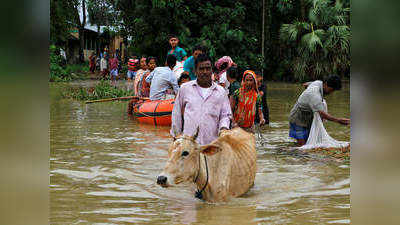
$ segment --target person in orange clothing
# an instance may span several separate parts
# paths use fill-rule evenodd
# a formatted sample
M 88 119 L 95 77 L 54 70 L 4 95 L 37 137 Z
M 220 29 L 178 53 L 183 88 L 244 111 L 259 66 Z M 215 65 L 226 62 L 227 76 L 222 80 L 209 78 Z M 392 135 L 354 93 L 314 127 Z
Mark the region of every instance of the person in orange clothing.
M 256 74 L 250 70 L 246 70 L 243 75 L 242 83 L 240 88 L 234 92 L 233 96 L 230 97 L 231 104 L 233 115 L 232 127 L 238 126 L 246 130 L 246 131 L 254 133 L 254 125 L 256 110 L 258 111 L 260 125 L 263 125 L 265 122 L 262 111 L 261 101 L 261 97 L 258 92 L 258 89 L 256 79 Z

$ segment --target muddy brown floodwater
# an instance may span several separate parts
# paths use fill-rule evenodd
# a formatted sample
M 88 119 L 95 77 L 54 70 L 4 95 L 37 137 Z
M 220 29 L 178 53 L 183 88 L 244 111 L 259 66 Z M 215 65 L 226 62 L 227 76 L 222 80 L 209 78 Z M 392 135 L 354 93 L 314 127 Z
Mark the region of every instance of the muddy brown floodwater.
M 162 170 L 167 158 L 167 149 L 171 139 L 168 132 L 169 128 L 158 128 L 139 124 L 125 113 L 127 102 L 108 102 L 84 105 L 84 103 L 60 98 L 56 93 L 60 84 L 50 84 L 50 147 L 50 224 L 223 224 L 350 224 L 350 168 L 348 163 L 294 154 L 289 150 L 294 141 L 288 137 L 288 113 L 303 89 L 299 84 L 269 83 L 268 88 L 268 102 L 270 109 L 271 126 L 262 128 L 263 139 L 257 138 L 257 172 L 254 186 L 246 195 L 226 203 L 210 204 L 195 199 L 189 184 L 184 184 L 168 189 L 164 189 L 156 185 L 156 177 Z M 326 97 L 329 113 L 339 117 L 350 117 L 349 84 L 345 84 L 343 90 Z M 329 134 L 339 140 L 350 141 L 350 128 L 327 121 L 326 126 Z M 82 85 L 94 85 L 89 82 L 83 82 Z

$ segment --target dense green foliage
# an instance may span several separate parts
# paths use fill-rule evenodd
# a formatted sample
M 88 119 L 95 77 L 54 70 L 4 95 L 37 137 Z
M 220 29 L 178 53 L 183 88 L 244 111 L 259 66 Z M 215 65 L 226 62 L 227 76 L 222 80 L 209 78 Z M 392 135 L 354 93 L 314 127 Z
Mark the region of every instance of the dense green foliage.
M 264 75 L 267 79 L 284 80 L 308 80 L 318 78 L 330 73 L 334 73 L 344 76 L 349 76 L 350 60 L 350 0 L 259 0 L 255 1 L 243 0 L 211 0 L 207 1 L 201 0 L 85 0 L 67 0 L 74 6 L 79 2 L 85 1 L 88 8 L 88 17 L 93 25 L 102 26 L 106 25 L 116 34 L 122 36 L 125 43 L 130 45 L 128 54 L 157 56 L 160 66 L 165 60 L 166 54 L 169 49 L 168 35 L 175 34 L 179 37 L 181 46 L 190 54 L 195 44 L 202 44 L 207 47 L 209 55 L 215 60 L 224 55 L 229 55 L 243 69 L 264 70 Z M 51 13 L 58 16 L 51 17 L 51 21 L 66 19 L 59 13 Z M 53 22 L 52 24 L 63 26 L 63 22 Z M 56 7 L 50 7 L 55 12 L 59 12 Z M 69 9 L 76 11 L 76 7 L 69 7 Z M 59 5 L 66 4 L 58 2 Z
M 306 4 L 308 15 L 305 20 L 296 20 L 291 23 L 282 25 L 280 32 L 280 38 L 285 45 L 290 49 L 285 55 L 290 64 L 288 64 L 289 68 L 293 73 L 296 79 L 300 80 L 313 79 L 321 79 L 324 75 L 333 73 L 344 75 L 350 67 L 350 27 L 348 26 L 349 18 L 349 8 L 347 8 L 339 1 L 332 2 L 324 0 L 307 0 Z
M 93 88 L 81 87 L 77 88 L 71 87 L 64 87 L 61 94 L 63 98 L 71 98 L 77 100 L 93 100 L 111 98 L 128 96 L 132 96 L 134 95 L 133 90 L 127 90 L 113 86 L 111 85 L 109 81 L 102 80 L 94 87 Z
M 65 65 L 65 63 L 62 58 L 59 54 L 56 54 L 57 51 L 57 47 L 53 45 L 52 44 L 49 48 L 49 66 L 50 74 L 49 81 L 56 82 L 61 82 L 86 79 L 89 69 L 88 65 L 83 64 Z

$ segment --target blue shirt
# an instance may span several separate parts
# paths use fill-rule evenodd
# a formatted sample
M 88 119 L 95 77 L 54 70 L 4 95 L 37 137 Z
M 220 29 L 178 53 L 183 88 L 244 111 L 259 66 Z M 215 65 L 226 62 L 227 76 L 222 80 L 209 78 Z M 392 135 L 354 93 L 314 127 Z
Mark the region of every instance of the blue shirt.
M 166 55 L 172 54 L 176 57 L 177 61 L 183 61 L 183 59 L 186 55 L 187 57 L 187 55 L 186 51 L 178 46 L 176 46 L 174 52 L 172 49 L 168 51 L 168 54 Z
M 149 75 L 146 79 L 146 83 L 151 83 L 150 90 L 150 100 L 159 100 L 164 98 L 166 94 L 167 90 L 167 89 L 172 88 L 176 95 L 178 92 L 179 88 L 176 77 L 175 76 L 172 70 L 168 67 L 156 67 Z
M 190 80 L 195 80 L 197 77 L 194 72 L 195 68 L 195 60 L 193 56 L 191 56 L 185 61 L 183 70 L 187 72 L 189 72 Z

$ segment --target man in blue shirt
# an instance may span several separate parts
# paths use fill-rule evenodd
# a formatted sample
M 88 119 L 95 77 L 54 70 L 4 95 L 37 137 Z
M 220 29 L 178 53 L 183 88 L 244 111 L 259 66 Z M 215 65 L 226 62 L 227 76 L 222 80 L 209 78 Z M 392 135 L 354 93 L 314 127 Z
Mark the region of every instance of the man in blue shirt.
M 203 47 L 199 45 L 198 45 L 194 47 L 192 55 L 185 61 L 183 71 L 184 69 L 184 74 L 188 74 L 190 78 L 190 80 L 194 80 L 197 78 L 194 72 L 195 68 L 195 59 L 196 59 L 198 55 L 205 53 Z
M 150 100 L 159 100 L 166 99 L 167 90 L 171 88 L 172 88 L 175 94 L 175 96 L 178 92 L 179 88 L 176 77 L 175 76 L 172 70 L 174 67 L 176 63 L 176 57 L 173 55 L 168 55 L 167 58 L 167 66 L 163 67 L 158 67 L 154 69 L 146 79 L 146 83 L 151 83 L 150 88 Z

